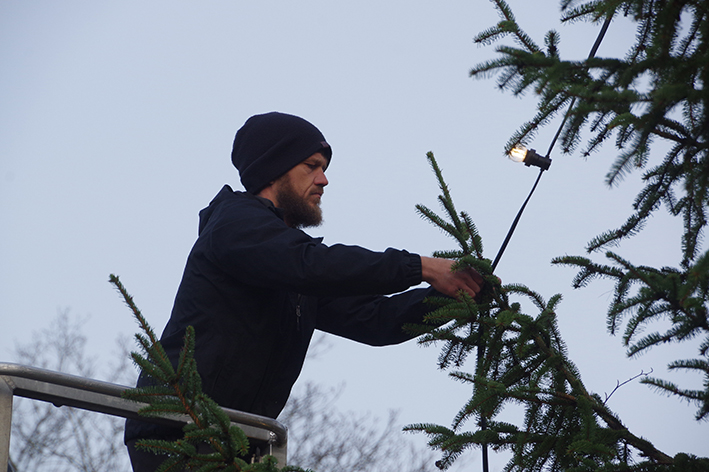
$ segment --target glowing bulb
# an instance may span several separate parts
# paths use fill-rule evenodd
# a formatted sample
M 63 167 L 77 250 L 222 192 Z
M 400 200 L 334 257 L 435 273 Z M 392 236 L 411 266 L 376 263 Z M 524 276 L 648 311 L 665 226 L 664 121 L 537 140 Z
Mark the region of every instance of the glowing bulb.
M 533 149 L 528 149 L 522 145 L 518 145 L 510 151 L 509 156 L 510 159 L 516 162 L 523 162 L 527 167 L 532 166 L 538 167 L 543 170 L 548 170 L 551 164 L 551 159 L 540 155 Z
M 523 162 L 527 154 L 527 148 L 523 146 L 519 145 L 510 151 L 509 156 L 510 159 L 515 162 Z

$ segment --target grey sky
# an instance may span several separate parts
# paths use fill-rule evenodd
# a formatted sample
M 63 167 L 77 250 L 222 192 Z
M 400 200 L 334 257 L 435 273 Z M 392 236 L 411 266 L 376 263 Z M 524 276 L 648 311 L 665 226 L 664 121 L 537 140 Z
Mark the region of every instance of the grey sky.
M 66 306 L 76 314 L 89 314 L 90 348 L 98 352 L 120 332 L 133 333 L 137 327 L 107 281 L 109 272 L 119 275 L 157 331 L 165 324 L 188 252 L 196 236 L 197 214 L 225 183 L 240 187 L 228 157 L 234 133 L 250 115 L 275 110 L 297 114 L 317 124 L 334 148 L 323 205 L 326 223 L 309 233 L 325 236 L 325 243 L 343 242 L 380 250 L 392 245 L 426 255 L 454 244 L 414 214 L 416 202 L 436 208 L 437 186 L 424 155 L 434 150 L 459 208 L 470 212 L 483 236 L 488 256 L 492 259 L 537 173 L 500 155 L 508 136 L 533 113 L 534 97 L 516 99 L 498 92 L 493 80 L 473 81 L 467 77 L 468 68 L 492 55 L 492 49 L 474 46 L 472 36 L 497 21 L 491 4 L 484 0 L 327 2 L 323 1 L 106 2 L 5 0 L 0 5 L 0 220 L 3 226 L 0 242 L 0 359 L 7 359 L 14 339 L 24 340 Z M 547 297 L 563 292 L 559 323 L 588 387 L 601 395 L 644 369 L 664 377 L 669 351 L 659 349 L 638 359 L 626 360 L 619 339 L 607 336 L 604 317 L 612 287 L 601 282 L 579 292 L 569 288 L 573 270 L 549 266 L 552 256 L 581 253 L 589 238 L 624 221 L 637 188 L 636 175 L 612 192 L 602 182 L 615 151 L 609 146 L 588 161 L 556 153 L 497 271 L 506 282 L 524 282 Z M 376 349 L 337 339 L 325 358 L 306 365 L 302 378 L 331 384 L 348 383 L 340 404 L 344 409 L 371 410 L 383 416 L 389 408 L 401 409 L 401 421 L 449 423 L 470 392 L 435 369 L 436 348 L 421 349 L 415 343 Z M 684 451 L 707 456 L 707 426 L 694 423 L 693 408 L 632 383 L 615 394 L 609 404 L 636 434 L 643 435 L 669 454 Z M 675 264 L 679 232 L 661 216 L 625 255 L 639 264 Z M 541 44 L 543 31 L 557 26 L 557 1 L 509 3 Z M 583 26 L 579 35 L 562 27 L 562 53 L 585 56 L 595 37 L 596 28 Z M 609 54 L 633 32 L 615 23 L 599 54 Z M 532 147 L 544 152 L 555 129 L 542 132 Z M 676 357 L 694 357 L 694 349 L 673 349 Z

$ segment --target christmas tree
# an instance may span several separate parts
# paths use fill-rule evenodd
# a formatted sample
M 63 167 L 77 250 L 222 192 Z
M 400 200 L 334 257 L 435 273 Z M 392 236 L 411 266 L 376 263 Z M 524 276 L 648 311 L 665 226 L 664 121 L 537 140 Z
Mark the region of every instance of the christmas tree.
M 608 185 L 616 185 L 631 172 L 642 171 L 643 186 L 624 225 L 593 238 L 586 247 L 589 253 L 605 252 L 606 261 L 600 262 L 587 256 L 562 256 L 552 262 L 580 269 L 572 285 L 582 287 L 595 279 L 613 280 L 616 291 L 606 317 L 610 333 L 624 329 L 623 342 L 633 357 L 659 345 L 700 339 L 696 358 L 672 360 L 667 368 L 694 372 L 702 378 L 703 389 L 683 388 L 665 380 L 645 376 L 640 382 L 696 405 L 696 420 L 709 418 L 709 253 L 701 247 L 709 199 L 709 122 L 706 84 L 709 77 L 709 4 L 704 1 L 561 1 L 562 22 L 589 21 L 600 25 L 599 35 L 586 60 L 561 59 L 561 37 L 556 31 L 548 31 L 541 48 L 523 29 L 505 0 L 492 0 L 501 21 L 477 36 L 476 42 L 486 45 L 497 43 L 498 57 L 473 67 L 471 77 L 497 75 L 499 88 L 519 95 L 531 90 L 539 97 L 536 115 L 516 132 L 506 144 L 506 152 L 530 142 L 537 131 L 558 116 L 564 119 L 549 149 L 548 156 L 559 138 L 564 154 L 580 150 L 586 158 L 613 137 L 619 154 L 606 176 Z M 481 239 L 468 215 L 457 213 L 433 156 L 428 155 L 441 187 L 446 219 L 421 206 L 419 212 L 459 242 L 460 250 L 440 255 L 456 257 L 485 276 L 488 283 L 486 294 L 475 301 L 466 298 L 450 303 L 438 299 L 441 306 L 430 321 L 449 323 L 424 336 L 424 343 L 445 343 L 439 362 L 441 368 L 461 368 L 469 355 L 477 356 L 473 372 L 452 371 L 454 378 L 474 385 L 473 395 L 449 428 L 425 423 L 408 427 L 431 435 L 431 445 L 443 452 L 442 467 L 447 467 L 467 448 L 477 446 L 511 450 L 513 455 L 505 470 L 709 470 L 708 461 L 681 454 L 671 458 L 629 430 L 597 394 L 588 391 L 568 355 L 555 319 L 559 295 L 546 300 L 525 285 L 500 285 L 491 272 L 492 265 L 483 257 Z M 681 256 L 676 267 L 655 267 L 634 263 L 607 248 L 635 236 L 662 206 L 682 225 Z M 636 40 L 623 57 L 596 57 L 597 50 L 614 18 L 622 16 L 636 23 Z M 509 403 L 521 403 L 525 409 L 524 424 L 516 425 L 495 421 L 496 415 Z M 524 314 L 516 297 L 530 299 L 538 312 Z M 670 145 L 663 158 L 651 152 L 655 143 Z M 477 431 L 464 431 L 464 422 L 477 419 Z M 656 321 L 669 320 L 669 327 L 658 331 Z M 515 45 L 499 44 L 510 37 Z

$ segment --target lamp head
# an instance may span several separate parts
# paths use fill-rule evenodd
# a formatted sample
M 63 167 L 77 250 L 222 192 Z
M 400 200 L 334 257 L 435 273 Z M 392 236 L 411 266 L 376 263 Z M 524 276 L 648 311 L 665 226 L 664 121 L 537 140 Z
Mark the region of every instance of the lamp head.
M 551 164 L 551 159 L 540 155 L 533 149 L 528 149 L 523 146 L 519 145 L 511 150 L 508 157 L 515 162 L 524 162 L 525 166 L 536 166 L 543 170 L 548 170 Z

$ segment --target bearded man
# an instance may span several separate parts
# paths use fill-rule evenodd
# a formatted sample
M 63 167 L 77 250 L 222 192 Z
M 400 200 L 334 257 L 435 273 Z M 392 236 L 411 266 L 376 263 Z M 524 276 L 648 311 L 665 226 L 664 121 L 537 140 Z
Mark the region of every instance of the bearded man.
M 236 134 L 231 158 L 246 192 L 233 191 L 227 184 L 200 214 L 199 236 L 188 258 L 169 321 L 160 340 L 173 363 L 177 362 L 186 327 L 192 325 L 196 332 L 195 359 L 205 393 L 225 407 L 274 418 L 280 413 L 300 372 L 315 328 L 373 346 L 397 344 L 413 337 L 402 329 L 404 324 L 421 322 L 428 309 L 423 299 L 436 293 L 454 297 L 462 290 L 474 298 L 482 286 L 482 277 L 473 271 L 451 271 L 452 262 L 393 249 L 378 253 L 356 246 L 326 245 L 299 229 L 321 224 L 320 202 L 329 180 L 324 176 L 332 157 L 332 149 L 316 126 L 297 116 L 274 112 L 251 117 Z M 134 450 L 135 440 L 146 438 L 178 439 L 182 431 L 135 420 L 127 420 L 125 437 L 135 472 L 154 470 L 164 458 Z M 407 290 L 423 281 L 432 287 Z M 146 384 L 142 376 L 137 385 Z

